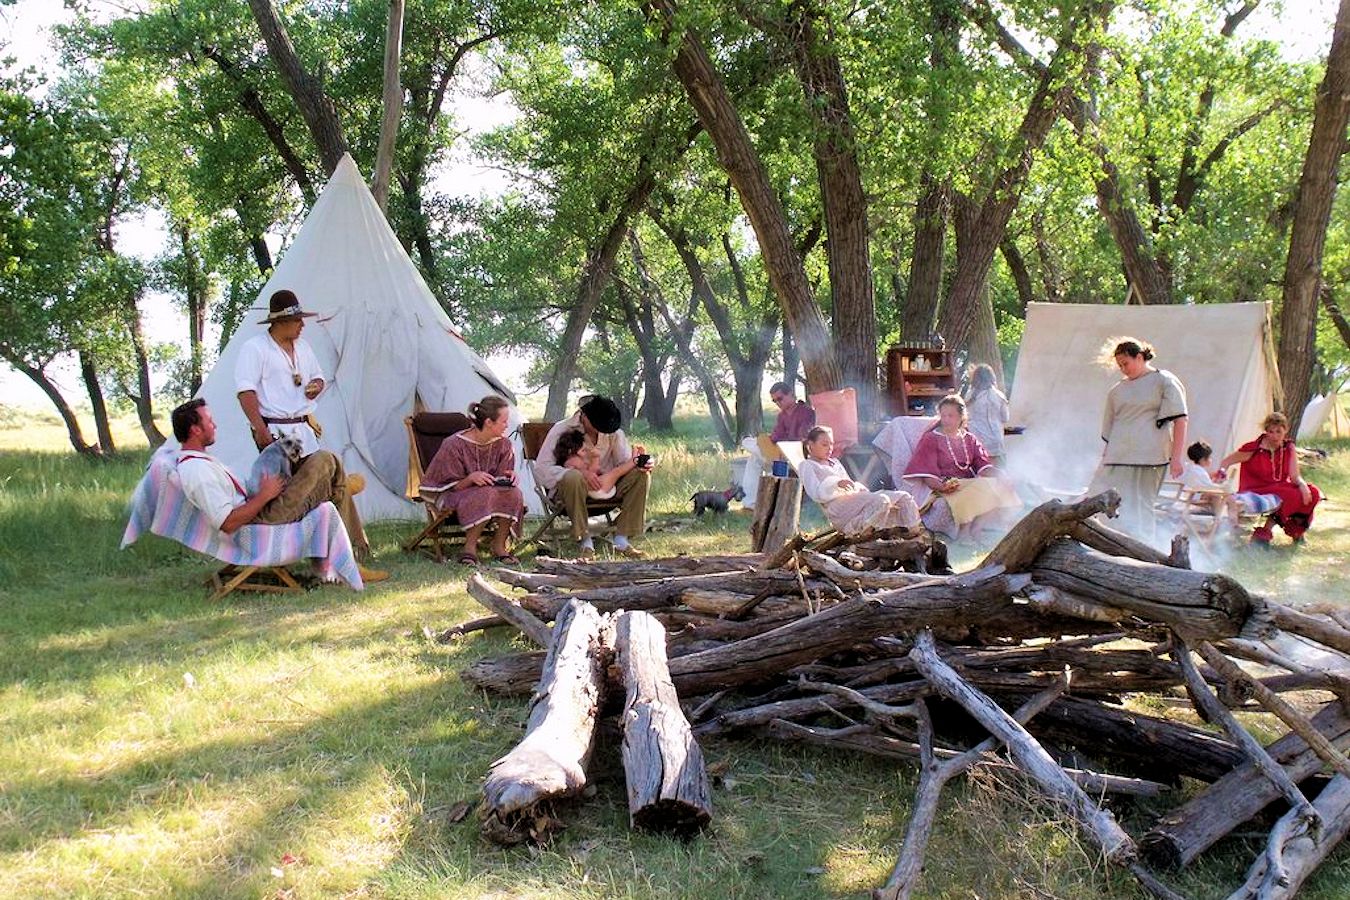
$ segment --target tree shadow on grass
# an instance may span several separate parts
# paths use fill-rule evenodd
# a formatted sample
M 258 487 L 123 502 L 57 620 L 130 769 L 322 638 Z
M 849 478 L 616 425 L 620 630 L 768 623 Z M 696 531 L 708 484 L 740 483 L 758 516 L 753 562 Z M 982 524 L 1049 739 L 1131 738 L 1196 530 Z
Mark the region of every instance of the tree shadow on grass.
M 240 892 L 256 895 L 283 852 L 303 853 L 305 847 L 324 849 L 328 831 L 362 829 L 352 821 L 351 794 L 376 781 L 400 786 L 412 772 L 415 780 L 466 786 L 513 739 L 515 710 L 488 711 L 469 702 L 463 690 L 450 681 L 441 680 L 408 690 L 391 691 L 377 700 L 341 705 L 316 719 L 300 723 L 258 723 L 267 734 L 214 739 L 149 754 L 79 778 L 8 778 L 0 799 L 0 851 L 40 854 L 49 844 L 146 829 L 146 818 L 178 821 L 198 807 L 233 806 L 245 823 L 231 828 L 232 812 L 225 812 L 226 845 L 206 848 L 195 863 L 186 866 L 183 859 L 129 860 L 129 865 L 163 865 L 173 893 L 189 897 Z M 375 803 L 370 815 L 390 815 Z

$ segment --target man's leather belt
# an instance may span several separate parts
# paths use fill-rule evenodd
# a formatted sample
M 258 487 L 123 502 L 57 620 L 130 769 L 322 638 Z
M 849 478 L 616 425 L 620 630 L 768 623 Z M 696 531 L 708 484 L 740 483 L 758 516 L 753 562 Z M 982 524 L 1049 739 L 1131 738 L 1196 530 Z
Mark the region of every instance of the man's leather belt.
M 298 417 L 282 418 L 277 418 L 262 416 L 264 423 L 269 424 L 301 424 L 307 422 L 307 417 L 302 416 Z

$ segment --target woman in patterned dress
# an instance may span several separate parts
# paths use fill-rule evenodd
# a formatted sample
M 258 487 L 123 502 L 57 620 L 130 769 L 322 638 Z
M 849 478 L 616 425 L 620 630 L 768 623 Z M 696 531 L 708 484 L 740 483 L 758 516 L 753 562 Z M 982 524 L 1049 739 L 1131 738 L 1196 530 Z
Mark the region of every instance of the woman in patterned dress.
M 931 530 L 943 533 L 953 538 L 969 537 L 982 528 L 1001 528 L 1007 524 L 1008 510 L 1020 509 L 1021 503 L 1014 490 L 995 466 L 979 439 L 967 430 L 965 401 L 953 393 L 939 401 L 937 424 L 920 438 L 904 475 L 905 482 L 915 485 L 917 499 L 927 500 L 930 494 L 936 496 L 924 516 L 924 524 Z M 924 491 L 924 497 L 919 499 L 917 491 Z
M 465 547 L 458 561 L 465 565 L 476 565 L 478 540 L 489 524 L 493 524 L 492 557 L 505 564 L 516 564 L 520 561 L 509 552 L 508 541 L 513 533 L 518 534 L 525 512 L 523 494 L 516 484 L 514 451 L 505 434 L 509 424 L 509 405 L 501 397 L 490 395 L 468 406 L 473 426 L 444 439 L 421 481 L 428 488 L 447 486 L 436 501 L 438 508 L 455 511 L 460 523 L 466 530 Z

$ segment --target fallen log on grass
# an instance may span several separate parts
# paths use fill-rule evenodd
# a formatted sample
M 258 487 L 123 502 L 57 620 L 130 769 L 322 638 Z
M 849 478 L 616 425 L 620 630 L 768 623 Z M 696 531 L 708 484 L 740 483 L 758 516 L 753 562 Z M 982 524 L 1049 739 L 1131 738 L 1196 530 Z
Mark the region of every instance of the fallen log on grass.
M 579 795 L 586 785 L 586 768 L 592 748 L 596 721 L 602 702 L 612 639 L 608 634 L 611 624 L 585 603 L 571 602 L 560 612 L 529 714 L 525 736 L 512 750 L 492 764 L 484 784 L 480 820 L 483 833 L 493 841 L 507 846 L 529 840 L 544 842 L 562 824 L 554 817 L 554 803 Z
M 1165 814 L 1142 838 L 1142 847 L 1146 856 L 1154 865 L 1177 868 L 1187 865 L 1204 851 L 1280 798 L 1279 791 L 1273 784 L 1261 778 L 1251 762 L 1233 768 L 1181 807 Z M 1290 732 L 1265 748 L 1294 782 L 1301 782 L 1320 771 L 1323 763 L 1301 737 Z M 1350 749 L 1350 716 L 1342 705 L 1334 702 L 1324 705 L 1311 719 L 1312 725 L 1340 750 Z
M 898 563 L 915 564 L 911 534 L 793 536 L 779 552 L 749 560 L 721 557 L 704 573 L 688 562 L 550 564 L 546 573 L 502 572 L 501 578 L 529 590 L 502 610 L 533 630 L 569 602 L 586 597 L 601 611 L 645 607 L 665 629 L 668 671 L 701 735 L 752 731 L 888 757 L 955 758 L 987 738 L 977 722 L 1014 741 L 1014 762 L 1070 808 L 1086 834 L 1158 897 L 1176 896 L 1135 860 L 1133 846 L 1113 822 L 1071 786 L 1157 795 L 1184 776 L 1211 782 L 1175 824 L 1180 838 L 1175 858 L 1189 858 L 1282 795 L 1300 809 L 1270 834 L 1261 872 L 1252 876 L 1266 892 L 1301 879 L 1301 866 L 1315 867 L 1327 847 L 1305 848 L 1299 831 L 1319 817 L 1292 786 L 1326 763 L 1349 769 L 1350 725 L 1338 702 L 1327 703 L 1310 719 L 1276 692 L 1311 687 L 1350 697 L 1350 678 L 1324 667 L 1325 659 L 1350 649 L 1350 619 L 1311 617 L 1250 596 L 1231 579 L 1189 570 L 1184 539 L 1164 555 L 1088 517 L 1110 508 L 1114 496 L 1105 494 L 1074 505 L 1047 504 L 1021 522 L 992 555 L 1024 573 L 975 572 L 959 578 L 932 578 L 895 571 Z M 939 661 L 965 686 L 965 702 L 933 701 L 928 737 L 918 725 L 942 673 L 919 666 L 912 636 L 922 628 L 954 643 Z M 1133 693 L 1153 694 L 1169 706 L 1187 702 L 1173 690 L 1184 677 L 1191 705 L 1212 721 L 1222 722 L 1230 737 L 1117 706 Z M 523 691 L 541 673 L 542 655 L 524 655 L 472 665 L 465 679 L 488 686 Z M 1013 709 L 1060 678 L 1066 665 L 1074 670 L 1074 697 L 1059 697 L 1022 729 L 987 707 Z M 1220 703 L 1236 709 L 1273 711 L 1293 732 L 1264 751 Z M 1175 631 L 1206 655 L 1207 667 L 1160 657 Z M 1235 658 L 1276 666 L 1288 673 L 1255 677 L 1236 668 Z M 1280 634 L 1280 625 L 1327 648 L 1306 655 Z M 535 806 L 534 835 L 552 830 L 548 803 Z M 1258 775 L 1249 760 L 1259 760 L 1270 777 Z
M 548 647 L 551 636 L 549 626 L 534 615 L 513 598 L 498 591 L 489 584 L 480 573 L 475 573 L 468 579 L 467 586 L 468 593 L 495 614 L 515 627 L 541 647 Z
M 1167 624 L 1188 639 L 1219 640 L 1240 634 L 1253 611 L 1260 603 L 1235 581 L 1223 575 L 1162 566 L 1126 558 L 1108 556 L 1085 547 L 1072 540 L 1059 540 L 1046 547 L 1030 566 L 1030 573 L 1037 584 L 1055 587 L 1074 595 L 1125 610 L 1151 622 Z
M 703 755 L 681 707 L 667 668 L 664 627 L 649 614 L 635 612 L 619 614 L 615 628 L 616 663 L 627 694 L 621 720 L 623 731 L 622 754 L 626 780 L 631 825 L 638 828 L 689 837 L 706 827 L 711 817 L 711 792 Z
M 1011 603 L 1011 595 L 1028 584 L 1027 576 L 1007 575 L 996 569 L 990 569 L 846 601 L 806 619 L 797 620 L 765 634 L 671 661 L 671 673 L 683 695 L 695 695 L 764 680 L 795 666 L 880 636 L 935 625 L 958 624 Z
M 937 692 L 959 704 L 1008 749 L 1018 768 L 1040 786 L 1049 797 L 1067 811 L 1082 831 L 1088 835 L 1109 861 L 1119 864 L 1129 864 L 1135 858 L 1137 851 L 1133 840 L 1124 832 L 1111 814 L 1094 803 L 1067 775 L 1026 729 L 985 695 L 971 686 L 941 659 L 931 633 L 924 631 L 917 636 L 911 656 L 924 676 Z
M 1048 544 L 1060 537 L 1068 534 L 1081 523 L 1095 515 L 1114 514 L 1120 503 L 1120 497 L 1113 489 L 1068 505 L 1057 500 L 1051 500 L 1035 508 L 1014 525 L 980 564 L 980 567 L 998 565 L 1010 572 L 1021 572 L 1026 570 Z
M 1338 774 L 1325 785 L 1312 804 L 1324 825 L 1318 834 L 1294 833 L 1296 811 L 1292 811 L 1271 830 L 1272 839 L 1284 835 L 1289 836 L 1278 849 L 1278 868 L 1272 868 L 1272 853 L 1263 853 L 1252 866 L 1244 883 L 1228 900 L 1291 900 L 1296 897 L 1304 882 L 1350 832 L 1350 777 Z

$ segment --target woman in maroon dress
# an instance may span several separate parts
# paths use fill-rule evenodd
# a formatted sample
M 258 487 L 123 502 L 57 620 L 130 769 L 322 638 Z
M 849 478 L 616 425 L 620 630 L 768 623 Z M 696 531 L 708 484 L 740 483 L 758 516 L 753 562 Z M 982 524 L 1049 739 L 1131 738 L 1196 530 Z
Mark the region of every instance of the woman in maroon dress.
M 466 531 L 465 548 L 459 559 L 460 564 L 477 565 L 477 542 L 489 523 L 493 523 L 492 557 L 509 565 L 520 561 L 510 553 L 507 543 L 513 532 L 518 535 L 525 511 L 522 492 L 516 484 L 514 450 L 505 435 L 509 422 L 509 405 L 502 398 L 490 395 L 468 407 L 473 426 L 444 439 L 423 478 L 423 484 L 430 488 L 448 486 L 436 501 L 439 508 L 454 510 Z
M 1006 511 L 1021 507 L 1014 488 L 1001 475 L 978 438 L 967 430 L 966 408 L 963 400 L 955 394 L 942 398 L 938 405 L 939 421 L 921 437 L 905 470 L 904 479 L 918 503 L 928 506 L 922 520 L 930 530 L 944 533 L 952 538 L 975 537 L 979 530 L 1005 528 L 1012 514 Z M 937 498 L 929 505 L 929 498 L 935 494 Z
M 1262 425 L 1263 433 L 1256 439 L 1243 445 L 1220 462 L 1218 470 L 1223 471 L 1235 463 L 1240 464 L 1238 492 L 1277 496 L 1281 504 L 1251 536 L 1251 543 L 1268 545 L 1273 537 L 1273 525 L 1278 524 L 1292 540 L 1299 543 L 1312 522 L 1314 509 L 1323 496 L 1317 486 L 1307 483 L 1301 476 L 1295 443 L 1288 439 L 1288 420 L 1283 414 L 1276 412 L 1267 416 Z

